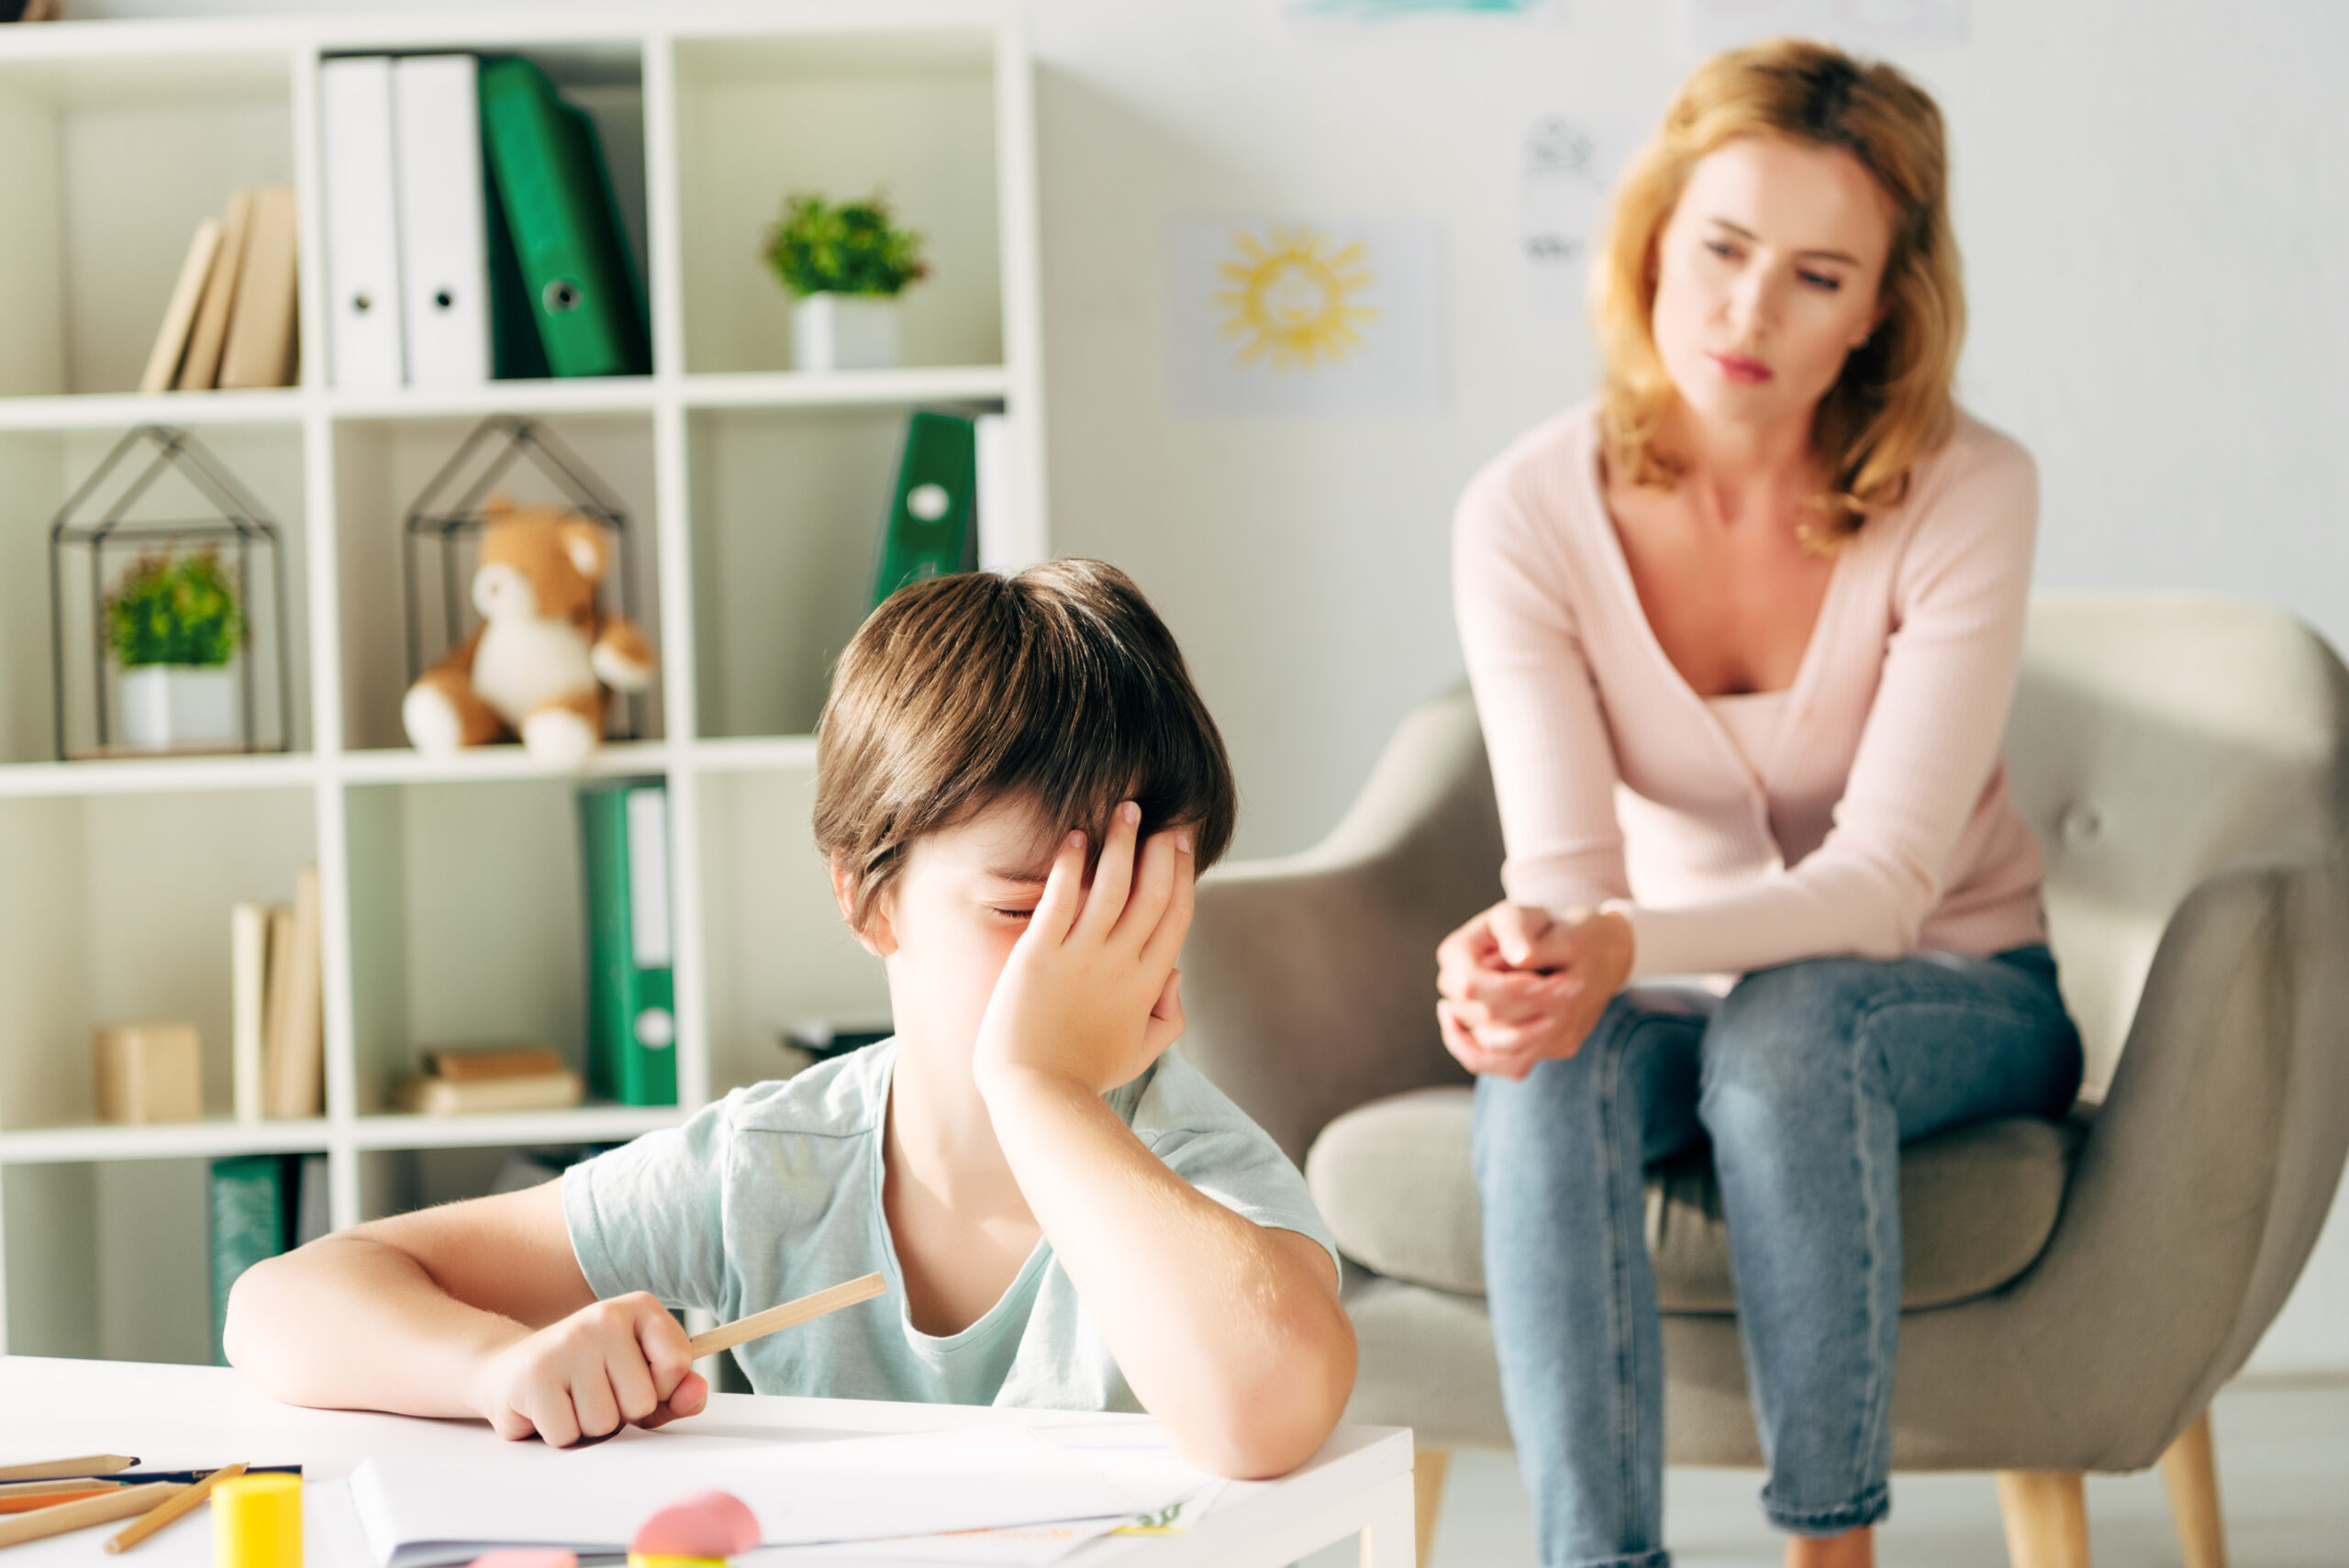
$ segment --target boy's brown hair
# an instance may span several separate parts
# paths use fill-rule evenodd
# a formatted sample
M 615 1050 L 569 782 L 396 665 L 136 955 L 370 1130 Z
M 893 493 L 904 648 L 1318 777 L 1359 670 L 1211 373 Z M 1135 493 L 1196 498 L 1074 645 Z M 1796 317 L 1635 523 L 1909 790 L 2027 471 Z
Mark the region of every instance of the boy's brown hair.
M 1009 577 L 978 572 L 932 579 L 899 589 L 871 615 L 840 659 L 819 726 L 814 830 L 818 851 L 850 883 L 850 922 L 862 930 L 919 837 L 952 827 L 1005 798 L 1028 798 L 1055 838 L 1079 828 L 1097 847 L 1118 803 L 1137 801 L 1144 836 L 1174 824 L 1193 828 L 1197 869 L 1209 867 L 1228 847 L 1238 806 L 1227 752 L 1171 634 L 1130 577 L 1105 562 L 1073 559 L 1046 562 Z

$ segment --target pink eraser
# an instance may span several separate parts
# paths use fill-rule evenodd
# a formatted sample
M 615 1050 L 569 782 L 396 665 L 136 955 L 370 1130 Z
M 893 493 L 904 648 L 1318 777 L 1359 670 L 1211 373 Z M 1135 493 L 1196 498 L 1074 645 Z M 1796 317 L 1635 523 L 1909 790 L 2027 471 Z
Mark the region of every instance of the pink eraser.
M 761 1528 L 751 1509 L 737 1497 L 721 1490 L 708 1490 L 685 1496 L 657 1510 L 640 1529 L 629 1546 L 632 1554 L 703 1559 L 723 1559 L 752 1550 L 760 1544 Z M 492 1568 L 523 1568 L 500 1564 Z
M 490 1551 L 474 1560 L 471 1568 L 577 1568 L 576 1555 L 573 1551 L 550 1548 L 507 1548 Z

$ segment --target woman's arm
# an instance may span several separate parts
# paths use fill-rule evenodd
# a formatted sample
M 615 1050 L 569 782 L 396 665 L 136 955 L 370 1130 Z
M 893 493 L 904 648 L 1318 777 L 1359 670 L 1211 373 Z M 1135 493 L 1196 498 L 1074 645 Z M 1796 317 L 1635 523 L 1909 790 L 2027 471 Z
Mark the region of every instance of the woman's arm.
M 974 1073 L 1002 1148 L 1030 1207 L 1136 1395 L 1197 1464 L 1230 1476 L 1281 1474 L 1307 1459 L 1334 1428 L 1353 1386 L 1356 1348 L 1330 1255 L 1307 1236 L 1258 1226 L 1197 1190 L 1152 1153 L 1099 1096 L 1132 1078 L 1172 1044 L 1183 1027 L 1174 965 L 1190 918 L 1193 865 L 1185 830 L 1160 834 L 1137 856 L 1138 812 L 1129 804 L 1116 814 L 1089 892 L 1083 887 L 1085 848 L 1080 835 L 1063 845 L 1038 906 L 992 995 L 974 1053 Z
M 230 1361 L 273 1396 L 293 1404 L 440 1417 L 479 1417 L 510 1439 L 538 1433 L 558 1446 L 616 1429 L 622 1420 L 651 1426 L 702 1407 L 707 1385 L 693 1370 L 684 1331 L 652 1296 L 640 1293 L 598 1303 L 572 1251 L 558 1181 L 532 1188 L 370 1222 L 255 1265 L 239 1277 L 231 1292 L 224 1337 Z

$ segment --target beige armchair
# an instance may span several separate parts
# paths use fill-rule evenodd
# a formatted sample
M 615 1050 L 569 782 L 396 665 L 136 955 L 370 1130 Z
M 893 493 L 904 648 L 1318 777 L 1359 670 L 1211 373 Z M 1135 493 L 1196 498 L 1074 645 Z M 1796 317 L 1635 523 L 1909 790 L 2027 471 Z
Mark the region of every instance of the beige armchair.
M 1893 1417 L 1897 1469 L 1996 1471 L 2017 1568 L 2087 1562 L 2081 1474 L 2164 1465 L 2189 1568 L 2224 1562 L 2206 1410 L 2214 1392 L 2244 1362 L 2298 1277 L 2341 1180 L 2349 1131 L 2349 917 L 2344 911 L 2344 712 L 2349 673 L 2318 636 L 2275 610 L 2197 596 L 2065 595 L 2036 599 L 2008 748 L 2015 792 L 2048 851 L 2047 905 L 2065 990 L 2087 1042 L 2087 1084 L 2070 1125 L 2002 1121 L 1910 1145 L 1903 1159 L 1904 1306 Z M 1229 866 L 1203 884 L 1186 962 L 1190 1055 L 1301 1160 L 1343 1251 L 1364 1359 L 1350 1418 L 1416 1427 L 1422 1441 L 1423 1535 L 1449 1446 L 1508 1446 L 1483 1292 L 1466 1079 L 1441 1047 L 1432 1018 L 1435 946 L 1459 921 L 1497 897 L 1501 845 L 1474 706 L 1455 693 L 1408 717 L 1351 811 L 1321 844 L 1298 857 Z M 1650 1236 L 1665 1322 L 1668 1454 L 1674 1463 L 1760 1464 L 1733 1316 L 1725 1234 L 1702 1161 L 1651 1173 Z

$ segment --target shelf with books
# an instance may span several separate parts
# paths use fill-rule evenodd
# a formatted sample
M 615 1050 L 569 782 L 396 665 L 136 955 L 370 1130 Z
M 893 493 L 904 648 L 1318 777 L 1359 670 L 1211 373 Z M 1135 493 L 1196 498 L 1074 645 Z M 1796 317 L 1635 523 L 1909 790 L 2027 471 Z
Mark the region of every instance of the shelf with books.
M 0 286 L 19 307 L 0 320 L 0 1351 L 206 1359 L 206 1199 L 213 1162 L 301 1156 L 315 1223 L 345 1223 L 468 1190 L 507 1151 L 615 1142 L 685 1118 L 713 1092 L 785 1071 L 784 1027 L 885 1015 L 883 971 L 841 931 L 807 835 L 814 727 L 830 660 L 864 615 L 911 413 L 1007 411 L 1017 427 L 1030 554 L 1044 550 L 1030 64 L 1013 0 L 865 0 L 852 7 L 677 4 L 637 14 L 295 13 L 0 29 Z M 331 384 L 321 63 L 345 55 L 525 54 L 595 120 L 648 306 L 655 373 L 369 387 Z M 661 688 L 639 726 L 574 774 L 504 746 L 436 759 L 409 750 L 398 711 L 409 677 L 401 525 L 435 468 L 481 420 L 504 414 L 543 418 L 626 503 L 637 620 L 662 654 Z M 56 762 L 47 529 L 74 485 L 125 431 L 148 423 L 189 427 L 255 490 L 284 528 L 294 753 Z M 677 1105 L 442 1116 L 395 1114 L 393 1087 L 425 1046 L 529 1038 L 583 1056 L 590 949 L 577 802 L 599 780 L 667 779 Z M 279 390 L 135 393 L 200 219 L 261 183 L 295 189 L 303 385 Z M 905 296 L 902 368 L 817 374 L 790 371 L 789 300 L 758 252 L 790 188 L 860 196 L 883 184 L 936 269 Z M 229 902 L 284 899 L 306 863 L 321 869 L 326 1118 L 246 1124 L 228 1119 Z M 152 1012 L 198 1022 L 207 1065 L 202 1121 L 158 1127 L 95 1125 L 90 1028 Z
M 792 299 L 764 258 L 765 239 L 788 194 L 807 192 L 837 202 L 884 194 L 898 225 L 920 233 L 930 273 L 896 296 L 901 363 L 909 366 L 992 366 L 1004 362 L 1002 195 L 997 152 L 999 97 L 991 32 L 984 26 L 881 26 L 862 32 L 811 32 L 793 36 L 681 33 L 674 44 L 679 260 L 685 367 L 696 373 L 785 371 L 792 366 Z
M 409 389 L 475 387 L 491 378 L 640 378 L 651 373 L 643 39 L 626 36 L 566 42 L 466 29 L 440 43 L 386 48 L 357 41 L 328 47 L 317 77 L 325 314 L 334 387 L 364 399 Z
M 785 1029 L 812 1021 L 850 1024 L 890 1017 L 886 979 L 881 962 L 864 950 L 842 924 L 809 828 L 815 785 L 812 767 L 708 776 L 698 784 L 702 849 L 699 880 L 710 1094 L 785 1074 L 789 1065 L 781 1049 Z
M 408 512 L 481 422 L 473 417 L 349 420 L 337 423 L 333 438 L 339 555 L 344 743 L 354 753 L 391 751 L 408 746 L 400 709 L 412 680 L 409 648 L 413 616 L 417 652 L 428 666 L 479 623 L 470 587 L 478 535 L 461 535 L 454 544 L 412 540 L 405 525 Z M 624 558 L 616 559 L 601 589 L 601 605 L 626 612 L 655 649 L 661 645 L 662 607 L 657 573 L 653 421 L 641 415 L 584 413 L 545 418 L 538 424 L 587 469 L 626 515 Z M 526 458 L 515 461 L 488 490 L 524 506 L 567 504 L 548 473 Z M 607 735 L 622 736 L 632 717 L 643 740 L 658 740 L 665 730 L 662 684 L 656 673 L 652 687 L 632 704 L 617 698 L 610 704 Z M 476 758 L 414 759 L 423 775 L 476 776 L 528 768 L 517 752 L 502 748 Z M 406 777 L 389 761 L 357 764 L 357 774 L 380 765 Z
M 0 766 L 56 762 L 61 746 L 78 757 L 97 750 L 97 682 L 103 678 L 117 754 L 106 762 L 145 768 L 227 758 L 128 751 L 121 728 L 122 674 L 107 651 L 103 677 L 98 663 L 103 601 L 144 553 L 135 531 L 147 524 L 217 516 L 217 507 L 176 467 L 166 464 L 154 483 L 130 498 L 135 469 L 151 462 L 152 452 L 136 452 L 107 479 L 91 509 L 120 499 L 127 521 L 93 583 L 89 554 L 61 561 L 52 547 L 51 529 L 58 514 L 116 449 L 125 430 L 106 428 L 0 432 Z M 255 659 L 254 703 L 261 708 L 259 739 L 271 751 L 236 760 L 247 768 L 274 754 L 281 715 L 274 699 L 277 660 L 286 662 L 292 752 L 308 750 L 310 658 L 302 432 L 298 426 L 267 425 L 212 428 L 193 438 L 274 520 L 286 619 L 278 624 L 266 560 L 256 560 L 247 598 L 235 606 L 245 631 L 232 671 Z M 197 550 L 182 541 L 168 546 L 175 557 Z
M 870 609 L 880 543 L 907 439 L 907 412 L 901 407 L 848 409 L 712 410 L 692 415 L 688 424 L 699 734 L 715 738 L 810 735 L 816 728 L 832 663 Z
M 12 303 L 0 332 L 0 397 L 130 393 L 137 390 L 199 224 L 224 217 L 233 192 L 262 185 L 289 186 L 295 163 L 291 117 L 295 56 L 289 48 L 255 41 L 209 47 L 193 39 L 180 57 L 96 52 L 77 59 L 51 42 L 0 55 L 0 295 Z
M 343 793 L 349 857 L 354 1106 L 362 1127 L 425 1126 L 451 1120 L 391 1115 L 400 1077 L 417 1070 L 426 1049 L 513 1043 L 552 1047 L 573 1072 L 585 1069 L 587 959 L 577 780 L 567 777 L 349 786 Z M 414 1142 L 417 1135 L 401 1132 L 391 1142 Z
M 9 867 L 9 896 L 0 904 L 0 1129 L 10 1135 L 69 1129 L 168 1144 L 181 1134 L 161 1129 L 96 1129 L 90 1032 L 98 1025 L 167 1021 L 195 1025 L 202 1046 L 202 1105 L 207 1117 L 223 1118 L 232 1111 L 230 910 L 235 902 L 291 900 L 303 868 L 317 860 L 313 790 L 274 789 L 0 800 L 0 863 Z

